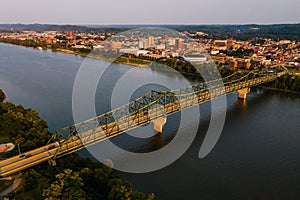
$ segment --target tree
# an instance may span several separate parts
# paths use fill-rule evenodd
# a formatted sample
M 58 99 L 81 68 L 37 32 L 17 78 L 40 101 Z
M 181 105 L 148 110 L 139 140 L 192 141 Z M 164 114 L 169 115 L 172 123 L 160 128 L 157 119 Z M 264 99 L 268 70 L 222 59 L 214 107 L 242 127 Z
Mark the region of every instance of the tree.
M 115 178 L 110 180 L 108 186 L 110 189 L 110 191 L 108 195 L 108 200 L 152 200 L 156 197 L 155 196 L 152 192 L 152 194 L 147 194 L 147 195 L 143 193 L 135 191 L 133 191 L 132 186 L 129 182 L 123 181 L 123 180 L 119 178 Z
M 50 139 L 51 135 L 48 130 L 47 122 L 39 117 L 39 115 L 37 111 L 30 109 L 26 109 L 22 106 L 17 106 L 12 103 L 8 102 L 0 102 L 0 124 L 1 136 L 8 137 L 10 141 L 16 141 L 20 146 L 23 152 L 25 151 L 45 145 L 49 139 Z M 11 156 L 17 153 L 17 149 L 15 149 L 7 154 Z
M 75 200 L 73 199 L 80 200 L 84 200 L 88 199 L 88 197 L 86 193 L 85 193 L 83 189 L 84 185 L 82 178 L 80 176 L 79 172 L 74 172 L 70 169 L 67 169 L 63 171 L 65 172 L 56 175 L 56 181 L 52 183 L 48 189 L 43 190 L 43 197 L 45 197 L 45 200 L 58 200 L 62 199 L 67 200 Z

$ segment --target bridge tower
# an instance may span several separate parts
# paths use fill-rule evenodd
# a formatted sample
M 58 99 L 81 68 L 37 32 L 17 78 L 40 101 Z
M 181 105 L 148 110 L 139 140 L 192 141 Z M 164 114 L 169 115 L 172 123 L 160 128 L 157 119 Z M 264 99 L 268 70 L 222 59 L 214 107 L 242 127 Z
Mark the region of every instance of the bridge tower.
M 250 88 L 244 88 L 242 89 L 237 91 L 238 93 L 238 98 L 242 99 L 246 99 L 247 94 L 250 92 Z

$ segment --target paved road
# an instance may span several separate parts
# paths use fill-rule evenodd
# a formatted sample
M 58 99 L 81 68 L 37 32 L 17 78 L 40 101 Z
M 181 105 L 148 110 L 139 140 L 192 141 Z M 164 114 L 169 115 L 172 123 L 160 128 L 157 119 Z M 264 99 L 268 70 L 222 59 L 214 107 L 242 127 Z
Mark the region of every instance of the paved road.
M 21 183 L 22 179 L 21 177 L 21 173 L 20 173 L 13 177 L 14 180 L 11 186 L 10 186 L 2 192 L 1 191 L 0 196 L 3 196 L 8 194 L 12 192 L 16 189 L 18 188 Z

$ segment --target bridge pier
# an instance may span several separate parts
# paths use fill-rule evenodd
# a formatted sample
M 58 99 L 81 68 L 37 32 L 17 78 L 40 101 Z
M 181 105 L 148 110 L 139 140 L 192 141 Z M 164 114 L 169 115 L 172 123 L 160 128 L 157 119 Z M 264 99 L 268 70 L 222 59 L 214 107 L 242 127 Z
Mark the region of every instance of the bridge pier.
M 242 99 L 246 99 L 247 94 L 250 92 L 250 88 L 245 88 L 237 91 L 238 93 L 238 98 Z
M 166 123 L 167 122 L 167 118 L 165 117 L 161 117 L 153 120 L 152 121 L 154 125 L 154 131 L 160 133 L 164 132 L 163 131 L 163 127 Z

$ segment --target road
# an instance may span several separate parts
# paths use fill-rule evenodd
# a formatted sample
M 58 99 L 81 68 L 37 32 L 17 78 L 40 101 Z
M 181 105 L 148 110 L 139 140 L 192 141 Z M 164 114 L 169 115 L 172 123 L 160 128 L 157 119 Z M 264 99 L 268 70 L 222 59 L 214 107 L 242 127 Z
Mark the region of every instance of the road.
M 18 188 L 22 181 L 21 175 L 23 174 L 20 173 L 16 175 L 13 178 L 14 180 L 11 186 L 10 186 L 6 189 L 0 193 L 0 197 L 3 196 L 4 196 L 14 191 Z

